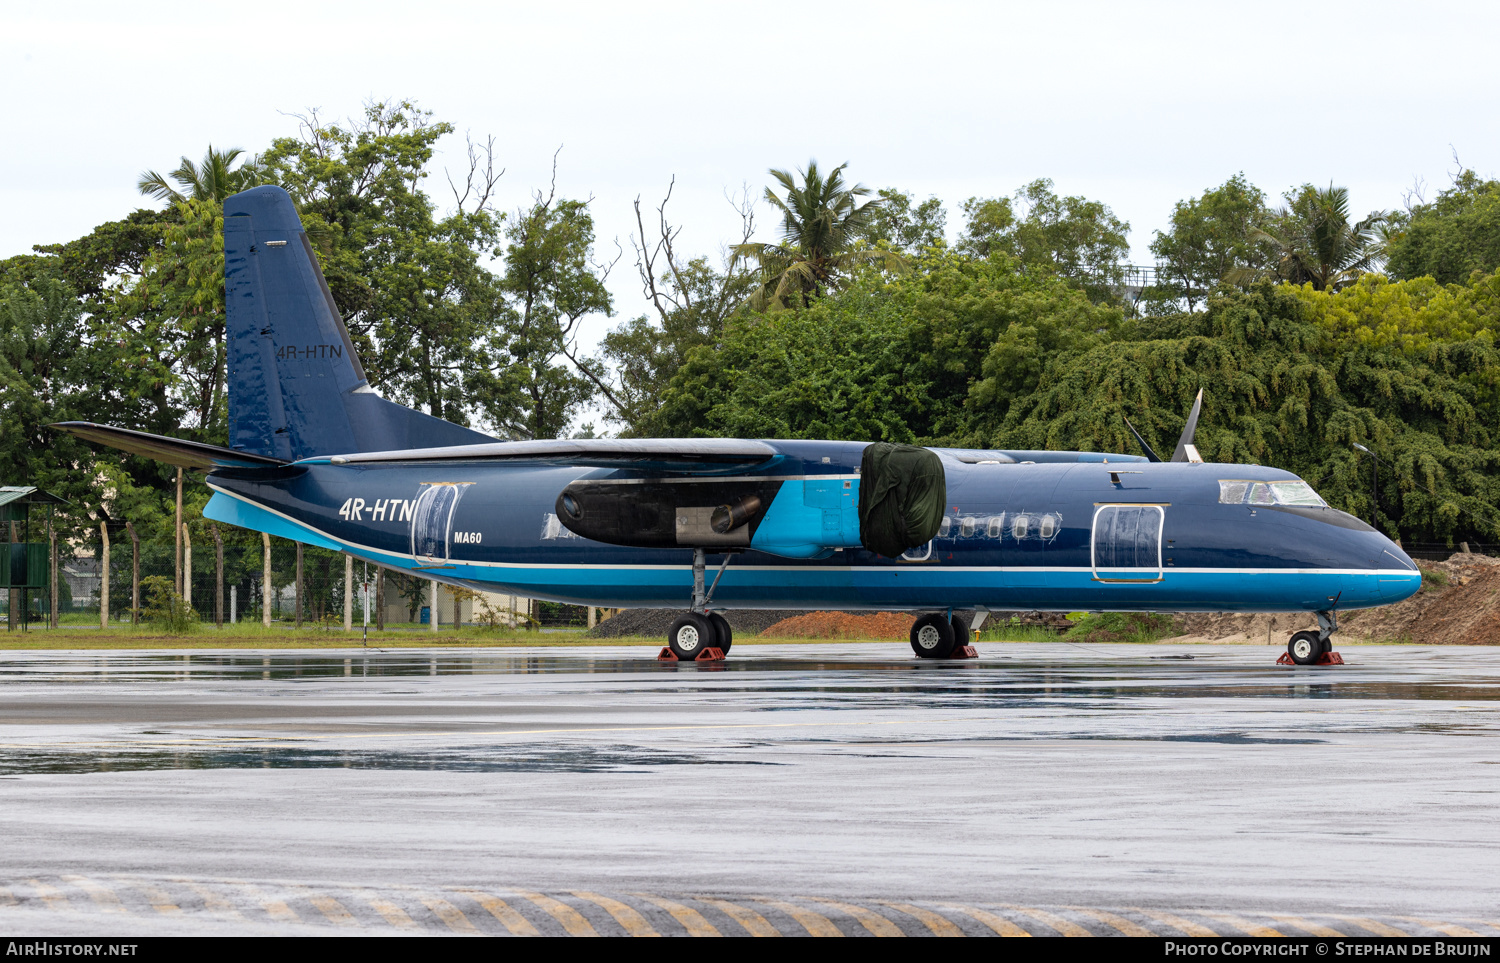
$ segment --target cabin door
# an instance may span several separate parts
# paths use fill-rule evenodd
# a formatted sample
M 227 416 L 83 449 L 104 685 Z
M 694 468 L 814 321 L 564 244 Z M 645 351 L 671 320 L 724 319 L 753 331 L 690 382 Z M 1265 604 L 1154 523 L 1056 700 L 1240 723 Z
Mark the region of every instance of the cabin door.
M 447 563 L 450 557 L 450 538 L 453 516 L 458 503 L 469 483 L 423 483 L 414 508 L 411 523 L 411 552 L 420 565 L 432 566 Z
M 1158 582 L 1163 579 L 1162 534 L 1164 523 L 1164 507 L 1156 505 L 1104 505 L 1096 508 L 1093 525 L 1091 548 L 1093 577 L 1096 581 L 1137 583 Z

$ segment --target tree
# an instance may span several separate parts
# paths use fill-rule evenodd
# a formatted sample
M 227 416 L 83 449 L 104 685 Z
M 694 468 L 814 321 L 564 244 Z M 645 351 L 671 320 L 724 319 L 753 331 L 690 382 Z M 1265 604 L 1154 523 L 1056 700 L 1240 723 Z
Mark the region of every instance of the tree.
M 765 189 L 765 198 L 781 215 L 781 244 L 745 243 L 734 246 L 736 256 L 755 259 L 760 267 L 762 284 L 748 302 L 754 310 L 806 305 L 811 299 L 843 288 L 859 266 L 877 264 L 889 270 L 900 270 L 905 261 L 893 252 L 856 248 L 854 244 L 884 202 L 882 198 L 859 203 L 872 192 L 862 184 L 847 187 L 842 174 L 848 163 L 835 167 L 825 178 L 814 160 L 809 160 L 799 187 L 793 173 L 775 168 L 769 172 L 786 193 L 779 197 L 770 186 Z
M 1461 168 L 1450 188 L 1439 193 L 1434 202 L 1419 204 L 1397 220 L 1397 231 L 1390 244 L 1388 267 L 1394 277 L 1406 279 L 1429 276 L 1442 283 L 1466 283 L 1473 272 L 1489 274 L 1500 268 L 1500 181 L 1480 179 L 1472 170 Z
M 264 175 L 255 158 L 250 156 L 238 169 L 233 164 L 245 153 L 240 147 L 218 152 L 210 144 L 201 164 L 196 165 L 186 156 L 182 156 L 180 166 L 169 175 L 178 187 L 173 187 L 164 176 L 153 170 L 141 174 L 137 185 L 140 192 L 147 196 L 174 203 L 190 200 L 222 202 L 229 196 L 264 182 Z
M 1083 290 L 1096 302 L 1113 301 L 1124 284 L 1123 260 L 1128 253 L 1129 224 L 1118 219 L 1107 205 L 1080 196 L 1060 197 L 1053 191 L 1053 181 L 1043 178 L 1026 185 L 1014 194 L 1016 205 L 1006 198 L 971 198 L 962 206 L 967 222 L 958 242 L 959 251 L 983 258 L 1002 253 L 1017 260 L 1024 271 L 1061 277 Z M 1016 216 L 1017 204 L 1024 216 Z
M 1263 270 L 1270 262 L 1264 244 L 1254 233 L 1267 227 L 1269 214 L 1263 192 L 1247 181 L 1241 172 L 1215 188 L 1175 205 L 1167 233 L 1158 231 L 1150 247 L 1158 265 L 1158 298 L 1169 301 L 1184 301 L 1191 311 L 1232 271 L 1239 269 Z
M 894 188 L 883 188 L 877 192 L 881 202 L 875 208 L 866 225 L 855 234 L 874 246 L 884 242 L 889 248 L 907 256 L 919 254 L 928 247 L 946 244 L 946 213 L 940 200 L 934 196 L 916 204 L 914 195 Z
M 612 264 L 600 264 L 593 258 L 594 228 L 588 202 L 556 198 L 555 185 L 549 194 L 535 193 L 531 207 L 514 212 L 506 226 L 505 268 L 496 288 L 508 298 L 505 323 L 493 326 L 483 347 L 484 366 L 473 369 L 466 383 L 467 394 L 502 433 L 525 438 L 563 438 L 576 413 L 600 390 L 608 390 L 601 364 L 580 356 L 577 343 L 581 322 L 590 315 L 611 313 L 611 299 L 605 284 Z
M 1230 272 L 1229 279 L 1235 283 L 1247 283 L 1261 277 L 1274 277 L 1296 284 L 1311 284 L 1315 290 L 1337 290 L 1354 282 L 1363 273 L 1377 266 L 1383 255 L 1379 242 L 1379 227 L 1388 219 L 1385 213 L 1376 211 L 1354 224 L 1349 223 L 1349 197 L 1347 188 L 1330 186 L 1324 190 L 1309 184 L 1284 196 L 1288 204 L 1271 215 L 1267 227 L 1254 230 L 1253 237 L 1268 244 L 1271 252 L 1271 264 L 1265 268 L 1243 267 Z

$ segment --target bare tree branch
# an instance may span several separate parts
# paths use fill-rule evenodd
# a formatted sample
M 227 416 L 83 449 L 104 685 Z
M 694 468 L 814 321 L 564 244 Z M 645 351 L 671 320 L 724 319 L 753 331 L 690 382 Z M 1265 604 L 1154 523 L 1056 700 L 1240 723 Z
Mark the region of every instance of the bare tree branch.
M 466 214 L 465 205 L 472 194 L 478 194 L 473 213 L 477 215 L 487 209 L 499 179 L 507 171 L 503 167 L 497 174 L 494 170 L 494 151 L 495 139 L 493 135 L 488 136 L 482 150 L 483 169 L 481 173 L 481 150 L 466 131 L 466 154 L 469 167 L 462 196 L 446 168 L 445 175 L 455 198 L 456 207 L 460 215 Z

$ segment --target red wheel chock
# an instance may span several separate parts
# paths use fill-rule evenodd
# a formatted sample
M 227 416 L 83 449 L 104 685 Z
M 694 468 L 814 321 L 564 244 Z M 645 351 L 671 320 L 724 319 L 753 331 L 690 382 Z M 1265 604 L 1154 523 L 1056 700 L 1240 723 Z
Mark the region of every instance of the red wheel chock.
M 1342 665 L 1346 664 L 1339 653 L 1335 651 L 1331 651 L 1322 654 L 1318 660 L 1312 665 L 1321 666 Z M 1292 666 L 1297 664 L 1292 659 L 1289 653 L 1283 652 L 1275 664 Z
M 955 647 L 947 658 L 951 660 L 972 659 L 977 657 L 977 652 L 974 646 L 970 645 L 964 645 Z
M 707 647 L 691 661 L 698 662 L 724 661 L 726 657 L 723 651 L 717 647 Z M 658 662 L 676 662 L 681 661 L 669 646 L 664 646 L 660 651 L 657 657 Z

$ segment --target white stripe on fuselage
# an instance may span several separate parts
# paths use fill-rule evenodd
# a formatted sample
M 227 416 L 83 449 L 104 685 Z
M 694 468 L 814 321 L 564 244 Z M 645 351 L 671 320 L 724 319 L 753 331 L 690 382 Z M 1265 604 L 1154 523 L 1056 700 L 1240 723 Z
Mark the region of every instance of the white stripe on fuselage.
M 947 572 L 1002 572 L 1009 573 L 1042 572 L 1092 574 L 1096 569 L 1086 566 L 1005 566 L 937 565 L 912 563 L 904 565 L 733 565 L 736 571 L 806 571 L 810 566 L 821 569 L 869 572 L 908 572 L 937 569 Z M 1408 579 L 1419 573 L 1405 569 L 1254 568 L 1181 567 L 1170 566 L 1163 568 L 1106 568 L 1108 572 L 1220 574 L 1401 576 Z M 692 570 L 691 564 L 661 563 L 541 563 L 468 560 L 449 558 L 447 565 L 516 570 L 562 570 L 581 569 L 630 571 L 635 570 Z M 368 556 L 380 556 L 408 561 L 417 566 L 422 561 L 417 556 L 378 549 L 347 540 L 209 482 L 208 488 L 282 518 L 295 526 L 309 530 L 324 538 L 349 547 L 350 552 Z

